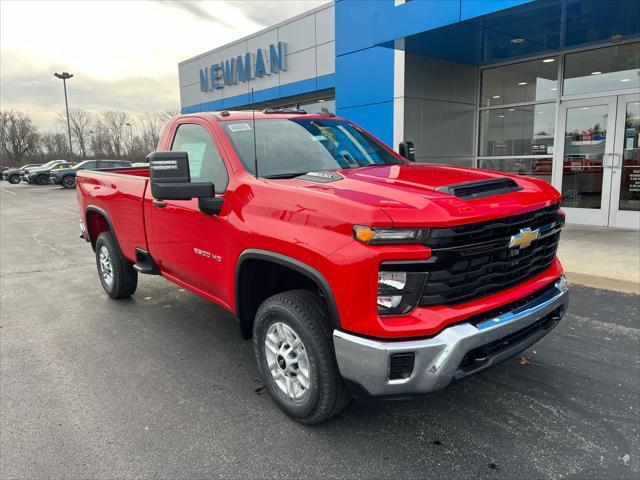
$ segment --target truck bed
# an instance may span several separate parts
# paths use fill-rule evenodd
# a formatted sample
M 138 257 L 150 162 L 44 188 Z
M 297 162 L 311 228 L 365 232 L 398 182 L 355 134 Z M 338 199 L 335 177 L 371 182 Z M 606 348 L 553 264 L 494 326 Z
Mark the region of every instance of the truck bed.
M 81 212 L 85 212 L 84 224 L 91 241 L 96 242 L 90 233 L 95 230 L 95 222 L 100 221 L 95 213 L 100 212 L 108 218 L 111 224 L 111 229 L 114 233 L 125 257 L 130 261 L 135 262 L 136 257 L 135 248 L 147 248 L 144 208 L 144 201 L 149 179 L 149 167 L 129 167 L 92 171 L 80 171 L 77 176 L 77 193 Z

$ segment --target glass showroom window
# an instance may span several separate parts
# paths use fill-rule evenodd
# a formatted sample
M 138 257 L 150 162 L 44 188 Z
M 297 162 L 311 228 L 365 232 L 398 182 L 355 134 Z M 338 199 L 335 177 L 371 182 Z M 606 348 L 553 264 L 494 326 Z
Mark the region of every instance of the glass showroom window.
M 485 69 L 482 73 L 481 107 L 489 107 L 502 105 L 554 100 L 557 96 L 558 84 L 558 57 L 551 56 L 546 58 L 498 67 Z
M 633 89 L 637 89 L 640 85 L 640 42 L 632 43 L 575 53 L 566 55 L 565 61 L 563 91 L 563 95 L 574 95 Z
M 479 116 L 479 124 L 478 167 L 536 177 L 551 182 L 556 112 L 556 101 L 558 94 L 558 57 L 551 56 L 546 58 L 486 69 L 482 71 L 481 100 Z

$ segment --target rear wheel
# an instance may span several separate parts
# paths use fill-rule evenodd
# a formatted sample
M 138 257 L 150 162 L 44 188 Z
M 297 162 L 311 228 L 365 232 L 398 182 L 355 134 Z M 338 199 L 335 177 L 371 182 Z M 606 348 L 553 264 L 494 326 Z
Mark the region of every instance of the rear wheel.
M 132 264 L 123 256 L 112 232 L 103 232 L 98 236 L 95 247 L 97 267 L 100 281 L 105 291 L 110 298 L 117 299 L 127 298 L 133 294 L 137 287 L 138 275 Z
M 38 176 L 36 181 L 38 185 L 46 185 L 50 183 L 49 181 L 49 177 L 45 175 L 41 175 L 39 176 Z
M 332 334 L 333 330 L 325 304 L 319 296 L 312 292 L 304 290 L 296 290 L 275 295 L 263 302 L 256 315 L 253 333 L 254 352 L 262 378 L 273 400 L 280 409 L 299 423 L 314 424 L 321 422 L 340 412 L 349 403 L 350 395 L 339 372 L 333 347 Z
M 9 176 L 8 181 L 8 182 L 12 184 L 16 184 L 20 183 L 20 176 L 17 174 Z
M 62 186 L 67 189 L 71 189 L 75 187 L 76 181 L 74 176 L 65 176 L 62 181 Z

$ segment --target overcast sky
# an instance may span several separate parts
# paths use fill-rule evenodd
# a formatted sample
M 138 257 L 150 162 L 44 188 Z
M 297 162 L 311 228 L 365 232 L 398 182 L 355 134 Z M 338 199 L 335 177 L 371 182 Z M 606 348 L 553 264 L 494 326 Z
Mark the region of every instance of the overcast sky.
M 327 2 L 323 0 L 288 0 L 142 1 L 46 1 L 0 0 L 0 108 L 24 111 L 42 129 L 56 129 L 55 117 L 64 107 L 62 82 L 53 76 L 53 72 L 69 71 L 75 77 L 67 82 L 70 108 L 79 107 L 94 111 L 106 109 L 124 110 L 132 113 L 179 109 L 178 62 L 232 41 Z

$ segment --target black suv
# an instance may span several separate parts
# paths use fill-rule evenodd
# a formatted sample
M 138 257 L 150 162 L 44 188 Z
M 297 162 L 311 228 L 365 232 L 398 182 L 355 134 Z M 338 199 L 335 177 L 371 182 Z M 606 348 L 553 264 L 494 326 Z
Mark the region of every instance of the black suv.
M 62 185 L 65 189 L 70 189 L 75 187 L 76 174 L 80 170 L 92 170 L 110 168 L 115 168 L 130 167 L 131 163 L 127 161 L 115 160 L 85 160 L 70 168 L 57 169 L 50 171 L 49 178 L 51 183 Z
M 21 177 L 25 172 L 25 168 L 33 168 L 42 166 L 42 164 L 28 164 L 22 166 L 22 167 L 4 170 L 2 173 L 2 179 L 9 182 L 9 183 L 16 184 L 20 183 Z

